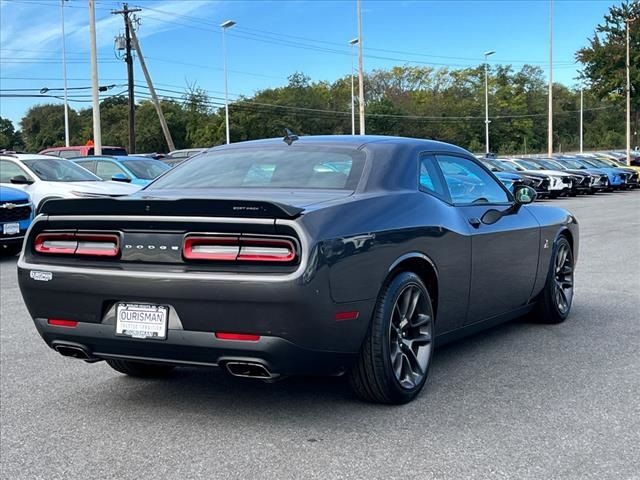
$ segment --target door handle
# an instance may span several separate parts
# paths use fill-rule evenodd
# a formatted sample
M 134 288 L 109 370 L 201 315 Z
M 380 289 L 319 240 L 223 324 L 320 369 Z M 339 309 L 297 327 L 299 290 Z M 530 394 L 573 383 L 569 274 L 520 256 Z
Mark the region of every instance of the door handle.
M 468 219 L 468 221 L 470 224 L 472 226 L 477 229 L 478 228 L 479 228 L 482 223 L 480 219 L 476 217 L 472 217 Z

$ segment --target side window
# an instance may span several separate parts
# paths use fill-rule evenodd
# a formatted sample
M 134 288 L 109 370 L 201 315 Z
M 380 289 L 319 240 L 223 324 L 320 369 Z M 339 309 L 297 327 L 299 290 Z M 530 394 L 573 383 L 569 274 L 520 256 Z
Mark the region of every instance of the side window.
M 61 158 L 72 158 L 77 157 L 81 155 L 81 152 L 78 150 L 61 150 L 57 152 Z
M 42 154 L 54 156 L 59 157 L 59 151 L 53 150 L 48 150 L 50 151 L 46 151 L 42 152 Z
M 439 174 L 435 159 L 432 155 L 428 155 L 420 157 L 419 184 L 421 189 L 435 194 L 440 197 L 447 198 L 447 192 Z
M 96 161 L 96 175 L 97 175 L 104 180 L 110 180 L 116 174 L 120 174 L 124 175 L 129 179 L 129 175 L 126 174 L 124 170 L 114 163 L 109 161 Z
M 96 162 L 94 161 L 83 161 L 81 162 L 74 162 L 76 163 L 82 167 L 90 171 L 95 174 L 96 172 Z
M 31 179 L 30 175 L 27 174 L 21 167 L 14 163 L 3 159 L 0 163 L 0 183 L 10 183 L 10 179 L 18 175 L 24 175 L 27 179 Z
M 510 200 L 508 195 L 501 185 L 481 167 L 471 160 L 461 157 L 445 155 L 436 155 L 437 162 L 442 172 L 449 191 L 450 196 L 454 204 L 477 204 L 508 203 Z

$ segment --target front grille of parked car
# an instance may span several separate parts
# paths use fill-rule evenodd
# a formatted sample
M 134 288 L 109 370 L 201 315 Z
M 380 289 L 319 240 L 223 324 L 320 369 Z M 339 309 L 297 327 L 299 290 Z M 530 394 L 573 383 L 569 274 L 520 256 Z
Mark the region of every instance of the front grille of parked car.
M 549 187 L 550 181 L 547 179 L 543 179 L 540 186 L 542 187 L 540 188 L 548 189 Z
M 20 221 L 29 218 L 31 214 L 31 206 L 22 204 L 20 205 L 13 204 L 12 202 L 4 202 L 0 204 L 0 222 Z

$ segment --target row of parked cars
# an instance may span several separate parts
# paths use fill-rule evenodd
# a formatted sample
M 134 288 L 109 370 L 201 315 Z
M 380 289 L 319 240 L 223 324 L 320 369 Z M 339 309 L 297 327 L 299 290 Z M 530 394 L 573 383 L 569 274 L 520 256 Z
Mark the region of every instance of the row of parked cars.
M 625 165 L 625 152 L 613 151 L 570 155 L 560 154 L 550 157 L 511 157 L 499 158 L 492 155 L 478 156 L 484 165 L 488 168 L 512 191 L 518 185 L 527 185 L 535 189 L 539 198 L 557 198 L 563 196 L 576 196 L 580 194 L 594 194 L 598 192 L 640 188 L 640 165 Z M 634 152 L 634 162 L 640 162 L 640 157 Z
M 105 146 L 101 156 L 96 156 L 92 146 L 58 147 L 44 150 L 38 154 L 26 154 L 4 151 L 0 152 L 0 222 L 2 226 L 0 241 L 0 253 L 13 255 L 20 250 L 23 237 L 34 215 L 46 200 L 54 198 L 83 198 L 101 196 L 115 197 L 131 194 L 183 161 L 207 149 L 201 148 L 178 150 L 166 155 L 160 154 L 128 155 L 124 148 Z M 518 185 L 527 185 L 536 190 L 539 198 L 554 198 L 607 191 L 640 188 L 640 155 L 634 152 L 635 165 L 626 166 L 624 152 L 613 151 L 572 155 L 556 154 L 553 158 L 537 157 L 497 157 L 493 155 L 479 156 L 480 161 L 500 179 L 505 186 L 513 192 Z M 457 172 L 447 172 L 455 177 Z

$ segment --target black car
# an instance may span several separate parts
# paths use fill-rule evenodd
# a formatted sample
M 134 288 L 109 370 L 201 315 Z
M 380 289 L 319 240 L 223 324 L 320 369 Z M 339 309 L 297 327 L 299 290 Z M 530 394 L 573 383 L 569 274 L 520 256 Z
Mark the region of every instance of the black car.
M 356 393 L 363 399 L 384 403 L 404 403 L 415 397 L 424 386 L 435 345 L 529 313 L 538 322 L 559 323 L 567 318 L 573 301 L 573 273 L 578 251 L 578 225 L 576 219 L 564 209 L 531 204 L 537 194 L 528 186 L 519 186 L 512 195 L 493 174 L 466 150 L 444 143 L 414 139 L 368 136 L 287 137 L 279 139 L 238 143 L 215 148 L 176 167 L 129 198 L 50 200 L 32 225 L 18 267 L 20 289 L 38 331 L 48 345 L 64 355 L 90 361 L 104 360 L 117 371 L 134 376 L 162 376 L 178 365 L 223 366 L 231 375 L 269 380 L 295 374 L 347 374 Z
M 527 172 L 516 164 L 498 159 L 488 159 L 483 162 L 493 171 L 497 171 L 518 174 L 524 179 L 524 184 L 534 188 L 539 198 L 548 198 L 550 194 L 549 190 L 550 180 L 549 176 L 532 172 Z

